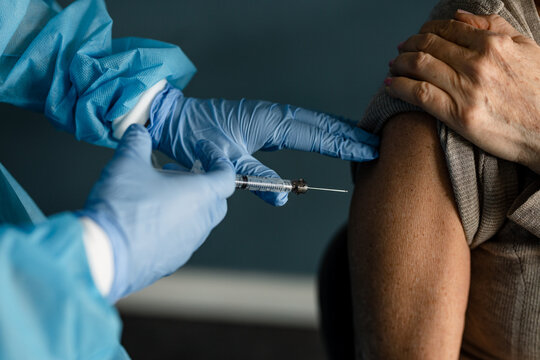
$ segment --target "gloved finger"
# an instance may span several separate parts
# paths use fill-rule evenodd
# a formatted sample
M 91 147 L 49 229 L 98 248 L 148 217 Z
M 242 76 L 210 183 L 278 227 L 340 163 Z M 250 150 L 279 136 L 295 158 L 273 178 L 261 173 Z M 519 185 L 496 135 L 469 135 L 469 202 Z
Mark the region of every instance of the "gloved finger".
M 177 163 L 167 163 L 161 168 L 164 170 L 174 171 L 185 172 L 189 172 L 189 169 L 186 168 Z
M 292 121 L 290 127 L 284 127 L 281 133 L 276 136 L 280 141 L 279 148 L 285 148 L 304 151 L 315 152 L 325 155 L 353 161 L 367 161 L 372 160 L 378 157 L 378 151 L 376 147 L 371 145 L 356 141 L 334 134 L 313 126 L 299 122 Z
M 212 216 L 211 220 L 212 228 L 215 228 L 225 217 L 228 209 L 227 202 L 225 199 L 221 199 L 223 200 L 218 201 L 213 208 Z M 204 240 L 198 245 L 200 246 L 204 241 Z M 207 236 L 205 238 L 209 236 L 207 234 Z
M 191 251 L 192 253 L 196 252 L 199 248 L 206 240 L 215 227 L 225 218 L 228 208 L 226 199 L 222 199 L 215 202 L 207 215 L 208 217 L 207 221 L 209 225 L 198 241 L 194 243 Z M 181 262 L 183 263 L 187 262 L 188 258 Z
M 358 142 L 378 148 L 380 145 L 380 138 L 379 136 L 366 131 L 357 126 L 356 125 L 353 131 L 355 132 L 355 136 L 350 138 L 357 141 Z
M 334 134 L 373 146 L 378 146 L 379 140 L 377 136 L 366 132 L 356 127 L 354 123 L 348 120 L 342 118 L 289 105 L 285 105 L 264 101 L 243 99 L 239 101 L 235 101 L 219 99 L 206 100 L 211 103 L 212 113 L 207 115 L 224 120 L 232 117 L 239 121 L 242 120 L 254 124 L 260 121 L 265 124 L 274 124 L 285 125 L 280 127 L 292 126 L 296 123 L 304 123 L 321 129 Z M 199 100 L 190 102 L 191 107 L 201 104 L 204 100 Z M 204 110 L 197 108 L 197 110 L 200 114 Z
M 240 159 L 235 163 L 235 167 L 238 174 L 245 175 L 257 176 L 275 178 L 279 179 L 281 177 L 276 172 L 266 166 L 250 155 L 246 155 Z M 288 200 L 288 192 L 283 192 L 279 193 L 275 192 L 260 192 L 256 191 L 253 193 L 264 201 L 274 206 L 283 206 Z
M 327 132 L 347 138 L 373 146 L 379 146 L 380 141 L 378 136 L 365 131 L 357 127 L 355 123 L 346 119 L 328 114 L 309 110 L 301 108 L 296 108 L 293 113 L 293 119 L 302 122 L 302 123 L 315 126 Z
M 205 174 L 201 174 L 202 178 L 209 182 L 213 190 L 221 197 L 226 198 L 232 195 L 235 189 L 235 173 L 234 166 L 223 152 L 223 151 L 210 141 L 206 140 L 199 140 L 196 145 L 196 152 L 206 172 Z
M 120 156 L 128 156 L 140 160 L 146 164 L 151 165 L 152 144 L 150 136 L 147 130 L 143 126 L 136 124 L 132 124 L 126 131 L 120 141 L 115 153 L 115 157 Z

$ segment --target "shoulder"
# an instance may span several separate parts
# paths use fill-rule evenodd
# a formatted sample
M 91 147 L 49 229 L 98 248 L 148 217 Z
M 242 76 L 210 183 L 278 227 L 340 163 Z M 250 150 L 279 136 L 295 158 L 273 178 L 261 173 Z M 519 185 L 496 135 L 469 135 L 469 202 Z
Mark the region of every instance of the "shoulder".
M 383 190 L 398 193 L 404 191 L 411 191 L 421 197 L 438 192 L 453 202 L 453 195 L 443 150 L 441 146 L 437 130 L 437 120 L 428 114 L 420 112 L 405 112 L 392 117 L 384 124 L 381 134 L 380 156 L 377 161 L 358 165 L 356 174 L 357 186 L 370 178 L 378 178 L 379 185 L 386 184 Z
M 419 157 L 424 157 L 438 155 L 442 154 L 440 143 L 437 132 L 437 120 L 428 114 L 421 112 L 404 112 L 396 115 L 390 118 L 385 124 L 382 130 L 381 137 L 381 158 L 391 154 L 393 158 L 398 158 L 407 162 L 412 161 Z M 407 155 L 407 159 L 402 158 Z M 441 161 L 444 158 L 440 157 Z

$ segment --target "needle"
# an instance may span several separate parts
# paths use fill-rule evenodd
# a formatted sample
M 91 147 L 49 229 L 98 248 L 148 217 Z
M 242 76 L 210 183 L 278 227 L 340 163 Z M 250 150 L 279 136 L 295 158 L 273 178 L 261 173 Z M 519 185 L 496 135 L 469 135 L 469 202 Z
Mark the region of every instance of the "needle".
M 336 189 L 322 188 L 308 186 L 308 190 L 313 190 L 324 191 L 335 192 L 346 193 L 349 191 L 347 190 Z

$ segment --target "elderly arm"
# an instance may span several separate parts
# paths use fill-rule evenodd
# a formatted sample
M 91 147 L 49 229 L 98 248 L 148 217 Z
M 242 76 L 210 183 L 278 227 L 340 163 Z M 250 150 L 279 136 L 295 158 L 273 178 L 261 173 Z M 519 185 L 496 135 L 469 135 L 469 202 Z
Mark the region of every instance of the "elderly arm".
M 459 354 L 468 294 L 470 268 L 468 247 L 455 203 L 442 152 L 436 132 L 436 123 L 429 115 L 411 112 L 398 115 L 389 121 L 383 130 L 379 161 L 360 166 L 351 208 L 348 237 L 356 347 L 357 358 L 374 359 L 456 359 Z

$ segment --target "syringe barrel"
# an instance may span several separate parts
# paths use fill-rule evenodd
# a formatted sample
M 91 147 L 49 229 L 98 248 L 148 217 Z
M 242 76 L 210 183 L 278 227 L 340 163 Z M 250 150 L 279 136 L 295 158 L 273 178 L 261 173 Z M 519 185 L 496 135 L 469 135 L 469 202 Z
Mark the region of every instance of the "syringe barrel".
M 279 179 L 264 177 L 253 176 L 243 175 L 236 175 L 236 189 L 244 189 L 252 191 L 275 192 L 289 192 L 293 190 L 293 186 L 290 180 L 283 179 Z

